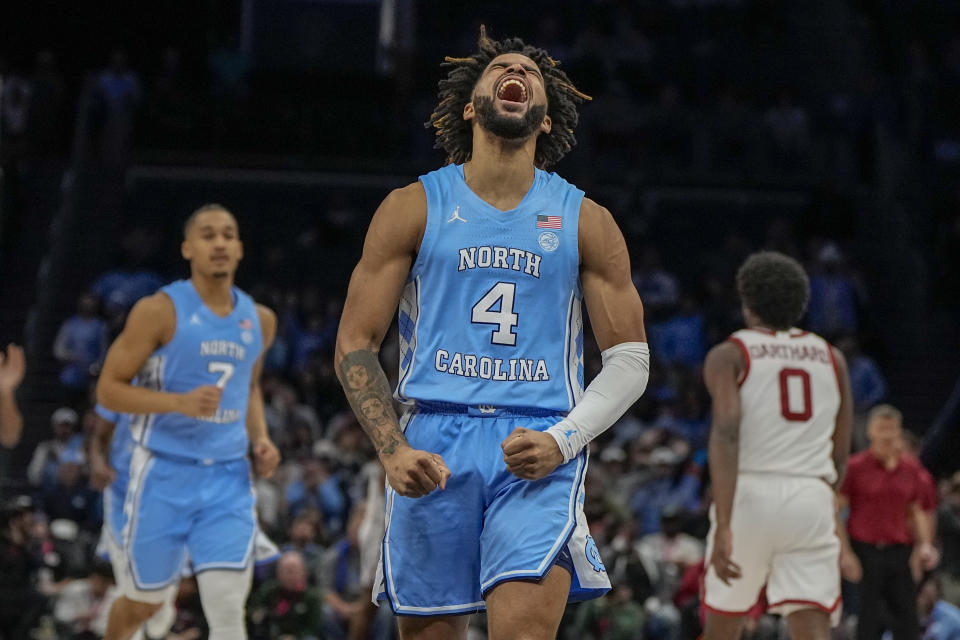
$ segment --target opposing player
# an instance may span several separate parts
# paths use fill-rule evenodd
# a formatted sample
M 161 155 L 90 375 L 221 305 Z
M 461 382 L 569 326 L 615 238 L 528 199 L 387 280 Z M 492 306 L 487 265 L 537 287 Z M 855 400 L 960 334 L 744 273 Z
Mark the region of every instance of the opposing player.
M 388 477 L 387 522 L 375 595 L 389 601 L 398 618 L 402 639 L 464 638 L 469 613 L 487 608 L 491 638 L 554 639 L 567 600 L 594 597 L 609 589 L 609 581 L 582 512 L 588 443 L 636 401 L 646 386 L 649 364 L 641 301 L 632 283 L 625 240 L 609 212 L 557 175 L 544 171 L 573 147 L 578 104 L 585 99 L 546 52 L 516 39 L 493 41 L 481 30 L 478 51 L 466 58 L 447 58 L 438 107 L 430 120 L 451 163 L 388 195 L 372 218 L 361 259 L 352 276 L 337 341 L 336 368 L 353 409 L 375 445 Z M 388 382 L 376 356 L 398 304 L 401 342 L 397 399 L 407 406 L 401 421 L 395 416 Z M 602 371 L 583 392 L 581 299 L 585 301 L 603 358 Z
M 852 402 L 847 366 L 841 352 L 820 337 L 793 327 L 806 310 L 810 286 L 803 268 L 793 259 L 775 252 L 760 252 L 749 257 L 737 272 L 737 286 L 747 327 L 708 352 L 704 368 L 705 382 L 713 402 L 713 420 L 709 445 L 709 460 L 714 496 L 708 555 L 710 559 L 703 594 L 707 609 L 706 640 L 733 640 L 740 637 L 745 614 L 756 602 L 765 583 L 769 609 L 786 616 L 792 638 L 825 640 L 829 637 L 830 615 L 840 606 L 839 541 L 835 529 L 835 501 L 833 489 L 842 477 L 850 449 Z
M 195 571 L 211 640 L 233 640 L 246 638 L 243 609 L 250 581 L 256 526 L 247 450 L 252 444 L 255 471 L 270 476 L 279 461 L 279 454 L 267 435 L 259 382 L 263 354 L 274 338 L 277 321 L 273 313 L 233 286 L 235 272 L 243 252 L 234 215 L 219 205 L 205 205 L 192 214 L 185 225 L 182 256 L 191 263 L 191 279 L 174 283 L 135 304 L 124 329 L 108 353 L 98 385 L 98 401 L 113 412 L 134 414 L 129 427 L 137 443 L 130 465 L 130 483 L 125 497 L 122 541 L 128 577 L 126 592 L 112 606 L 106 640 L 127 640 L 158 608 L 179 580 L 183 559 L 188 552 Z

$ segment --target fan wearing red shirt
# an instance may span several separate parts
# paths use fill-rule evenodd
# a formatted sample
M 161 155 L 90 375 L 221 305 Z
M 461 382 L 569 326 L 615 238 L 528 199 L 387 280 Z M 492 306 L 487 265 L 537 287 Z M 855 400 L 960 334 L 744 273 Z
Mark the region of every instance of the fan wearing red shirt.
M 869 413 L 867 431 L 871 447 L 849 459 L 847 474 L 838 492 L 838 508 L 850 508 L 846 529 L 849 541 L 841 528 L 841 569 L 844 577 L 852 581 L 860 581 L 860 613 L 856 640 L 875 640 L 881 636 L 880 619 L 881 603 L 885 603 L 891 615 L 894 640 L 916 640 L 919 631 L 914 602 L 915 583 L 911 571 L 911 563 L 928 571 L 935 567 L 940 557 L 932 542 L 933 532 L 925 508 L 928 498 L 922 468 L 914 458 L 904 455 L 902 444 L 902 414 L 891 405 L 880 405 Z

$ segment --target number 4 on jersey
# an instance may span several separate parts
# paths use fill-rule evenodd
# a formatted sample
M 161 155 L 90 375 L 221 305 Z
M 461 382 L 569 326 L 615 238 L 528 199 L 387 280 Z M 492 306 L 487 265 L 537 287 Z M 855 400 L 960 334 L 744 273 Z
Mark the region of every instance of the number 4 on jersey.
M 496 325 L 497 329 L 492 332 L 490 341 L 494 344 L 516 346 L 516 335 L 512 330 L 518 323 L 518 314 L 513 312 L 516 284 L 507 282 L 498 282 L 472 307 L 471 322 L 477 324 L 487 324 Z

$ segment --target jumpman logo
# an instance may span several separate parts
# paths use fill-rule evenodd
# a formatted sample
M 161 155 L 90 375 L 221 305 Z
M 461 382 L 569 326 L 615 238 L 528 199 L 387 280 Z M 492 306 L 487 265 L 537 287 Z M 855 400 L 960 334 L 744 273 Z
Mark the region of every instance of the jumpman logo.
M 461 217 L 459 211 L 460 213 L 460 206 L 458 205 L 447 222 L 448 223 L 458 220 L 465 223 L 468 221 Z
M 200 325 L 203 323 L 202 322 L 196 312 L 191 316 L 190 323 L 191 324 L 196 325 Z

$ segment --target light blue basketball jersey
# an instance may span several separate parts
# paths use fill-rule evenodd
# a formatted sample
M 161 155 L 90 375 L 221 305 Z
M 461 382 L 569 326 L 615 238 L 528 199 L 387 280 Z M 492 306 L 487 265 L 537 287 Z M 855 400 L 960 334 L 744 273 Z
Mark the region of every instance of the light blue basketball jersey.
M 95 408 L 96 414 L 115 425 L 111 442 L 110 456 L 109 460 L 111 465 L 117 473 L 117 480 L 114 484 L 120 484 L 125 489 L 129 475 L 129 467 L 133 449 L 137 445 L 130 431 L 130 414 L 117 413 L 97 404 Z
M 221 461 L 243 458 L 249 445 L 245 425 L 252 371 L 262 349 L 262 333 L 254 301 L 239 289 L 233 288 L 234 309 L 227 317 L 219 317 L 205 305 L 190 280 L 180 280 L 160 289 L 175 303 L 177 328 L 172 340 L 154 352 L 138 375 L 139 386 L 174 393 L 185 393 L 203 385 L 216 385 L 223 388 L 221 402 L 214 416 L 201 420 L 178 413 L 136 415 L 131 418 L 131 432 L 137 441 L 152 452 L 207 461 Z
M 529 192 L 514 210 L 503 212 L 484 201 L 465 184 L 462 165 L 450 165 L 420 177 L 426 192 L 428 208 L 425 234 L 399 305 L 400 377 L 395 397 L 408 404 L 438 402 L 480 406 L 482 411 L 494 413 L 496 407 L 521 407 L 566 412 L 579 400 L 583 388 L 581 290 L 579 281 L 578 226 L 583 192 L 553 173 L 538 170 Z
M 130 476 L 130 465 L 132 454 L 136 444 L 130 430 L 130 415 L 114 412 L 98 404 L 95 409 L 98 415 L 115 425 L 111 443 L 109 463 L 116 473 L 113 483 L 104 490 L 104 520 L 115 539 L 119 540 L 126 519 L 123 510 L 123 506 Z

